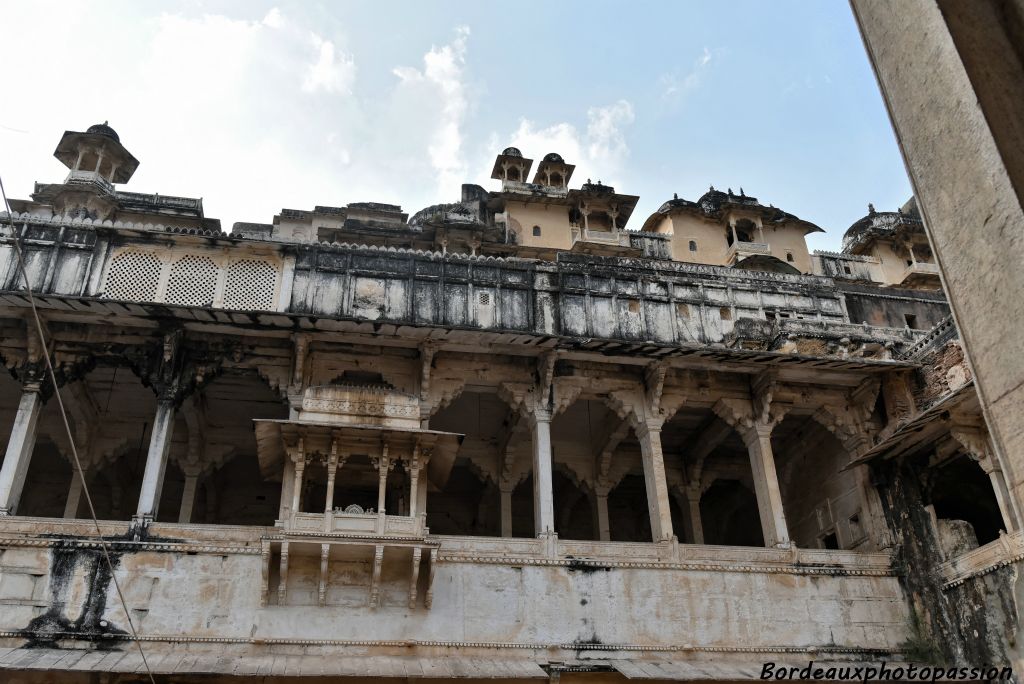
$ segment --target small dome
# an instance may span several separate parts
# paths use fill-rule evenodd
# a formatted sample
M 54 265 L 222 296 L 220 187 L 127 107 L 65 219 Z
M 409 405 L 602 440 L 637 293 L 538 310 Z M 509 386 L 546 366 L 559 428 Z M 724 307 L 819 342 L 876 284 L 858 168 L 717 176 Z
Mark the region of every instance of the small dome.
M 564 163 L 563 158 L 559 154 L 555 153 L 548 153 L 542 160 L 546 162 L 557 163 Z
M 92 125 L 87 129 L 87 133 L 103 135 L 111 138 L 120 143 L 119 137 L 115 130 L 109 126 L 107 122 L 103 122 L 105 123 Z
M 508 147 L 503 150 L 502 153 L 503 156 L 522 157 L 522 153 L 518 148 L 514 147 Z

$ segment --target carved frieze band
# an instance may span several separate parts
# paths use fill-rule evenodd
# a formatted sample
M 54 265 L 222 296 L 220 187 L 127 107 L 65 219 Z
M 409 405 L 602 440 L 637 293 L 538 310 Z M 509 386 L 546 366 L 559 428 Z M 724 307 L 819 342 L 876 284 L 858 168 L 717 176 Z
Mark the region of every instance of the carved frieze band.
M 308 398 L 303 401 L 304 410 L 320 412 L 341 413 L 419 419 L 420 410 L 418 404 L 400 404 L 384 401 L 313 399 Z
M 280 645 L 322 647 L 442 648 L 463 649 L 468 648 L 525 650 L 550 652 L 555 649 L 578 652 L 582 649 L 579 643 L 470 642 L 417 640 L 366 640 L 302 639 L 243 637 L 211 637 L 180 635 L 147 635 L 138 635 L 137 640 L 142 642 L 175 644 L 192 643 L 252 645 Z M 701 652 L 726 653 L 825 654 L 876 655 L 880 653 L 899 654 L 906 651 L 898 648 L 843 646 L 830 644 L 817 646 L 715 646 L 693 645 L 588 644 L 581 650 L 646 653 L 659 652 Z M 60 639 L 92 641 L 95 636 L 76 632 L 47 632 Z M 24 631 L 0 630 L 0 638 L 25 638 Z M 131 641 L 130 635 L 111 634 L 106 637 L 113 641 Z
M 179 553 L 206 553 L 218 555 L 261 555 L 261 546 L 227 545 L 141 541 L 106 540 L 103 544 L 97 539 L 55 538 L 9 537 L 0 537 L 0 549 L 9 547 L 46 548 L 57 546 L 64 548 L 100 549 L 105 545 L 110 549 L 116 551 Z
M 437 557 L 440 562 L 479 564 L 549 566 L 563 566 L 602 568 L 676 570 L 751 573 L 766 574 L 857 576 L 891 577 L 898 574 L 892 567 L 868 567 L 860 568 L 837 566 L 779 565 L 763 564 L 731 564 L 727 562 L 690 562 L 563 559 L 552 559 L 529 557 L 495 556 L 475 556 L 447 554 L 442 553 Z

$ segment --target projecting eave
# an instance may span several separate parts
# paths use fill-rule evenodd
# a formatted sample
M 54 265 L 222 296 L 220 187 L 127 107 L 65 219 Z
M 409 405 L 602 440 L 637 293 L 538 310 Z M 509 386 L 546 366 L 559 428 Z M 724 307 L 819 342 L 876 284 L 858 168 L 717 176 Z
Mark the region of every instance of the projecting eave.
M 846 469 L 877 459 L 886 459 L 906 455 L 911 455 L 924 448 L 934 448 L 936 438 L 948 429 L 947 424 L 949 410 L 961 408 L 970 408 L 980 410 L 977 406 L 978 399 L 973 379 L 936 402 L 927 409 L 899 428 L 889 437 L 852 460 Z
M 646 220 L 641 230 L 652 232 L 657 224 L 662 218 L 676 214 L 684 214 L 707 220 L 721 219 L 728 211 L 741 211 L 755 214 L 761 218 L 763 225 L 767 227 L 790 226 L 802 229 L 805 235 L 817 232 L 826 232 L 820 226 L 773 206 L 765 206 L 758 203 L 755 198 L 732 196 L 728 196 L 724 193 L 707 193 L 699 203 L 677 198 L 666 201 L 652 214 Z M 709 194 L 714 194 L 716 201 L 707 200 Z M 737 201 L 731 201 L 725 197 L 735 197 Z
M 268 479 L 279 479 L 286 457 L 284 445 L 298 436 L 321 434 L 329 440 L 335 438 L 356 443 L 386 439 L 393 447 L 408 443 L 410 453 L 412 444 L 417 442 L 433 451 L 427 466 L 428 477 L 432 484 L 443 488 L 454 464 L 456 452 L 464 438 L 463 434 L 431 430 L 378 425 L 350 424 L 345 423 L 264 419 L 253 419 L 258 448 L 258 457 L 261 474 Z
M 501 329 L 483 330 L 468 326 L 411 325 L 399 322 L 387 322 L 286 312 L 235 311 L 154 303 L 127 302 L 95 297 L 35 295 L 37 307 L 49 311 L 52 319 L 80 320 L 98 317 L 107 317 L 144 328 L 150 327 L 153 320 L 176 320 L 187 328 L 202 332 L 258 332 L 265 335 L 287 337 L 295 332 L 318 333 L 343 333 L 382 345 L 402 347 L 416 346 L 427 340 L 443 345 L 452 351 L 471 351 L 486 348 L 496 353 L 535 355 L 537 349 L 554 350 L 569 356 L 580 355 L 615 356 L 620 363 L 644 365 L 655 359 L 667 359 L 672 366 L 683 368 L 704 368 L 755 373 L 769 369 L 795 369 L 860 374 L 919 368 L 921 364 L 903 360 L 848 357 L 813 356 L 787 352 L 743 349 L 693 342 L 674 344 L 645 341 L 548 335 Z M 0 292 L 0 306 L 28 309 L 29 303 L 21 292 Z

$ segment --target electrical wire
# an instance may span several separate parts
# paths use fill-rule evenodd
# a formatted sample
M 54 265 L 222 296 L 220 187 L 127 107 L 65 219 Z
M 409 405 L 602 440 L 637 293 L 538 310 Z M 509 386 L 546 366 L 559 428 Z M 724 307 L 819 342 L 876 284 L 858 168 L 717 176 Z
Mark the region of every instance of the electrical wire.
M 46 366 L 71 449 L 76 473 L 80 479 L 90 514 L 99 539 L 100 547 L 125 615 L 133 640 L 137 647 L 151 684 L 157 683 L 150 667 L 134 624 L 121 587 L 117 579 L 108 544 L 103 536 L 88 487 L 66 410 L 63 401 L 47 343 L 44 329 L 27 272 L 22 249 L 22 237 L 18 232 L 0 175 L 0 189 L 7 215 L 7 223 L 11 226 L 19 268 L 25 284 L 25 290 L 35 324 Z

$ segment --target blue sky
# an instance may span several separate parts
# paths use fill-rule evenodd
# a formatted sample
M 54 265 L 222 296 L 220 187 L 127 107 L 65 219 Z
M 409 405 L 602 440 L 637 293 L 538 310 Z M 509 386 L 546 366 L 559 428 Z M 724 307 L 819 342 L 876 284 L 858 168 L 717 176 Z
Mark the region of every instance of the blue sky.
M 671 194 L 694 200 L 710 186 L 744 191 L 822 226 L 828 233 L 811 237 L 811 248 L 837 249 L 843 232 L 873 202 L 880 210 L 898 207 L 911 194 L 904 167 L 849 7 L 845 2 L 459 2 L 84 2 L 56 4 L 0 1 L 0 25 L 7 27 L 7 51 L 22 67 L 7 71 L 6 106 L 0 114 L 0 169 L 10 196 L 26 197 L 35 181 L 59 181 L 63 169 L 51 155 L 61 132 L 108 119 L 142 164 L 127 190 L 203 197 L 206 211 L 229 227 L 235 221 L 270 221 L 276 210 L 372 200 L 399 203 L 411 213 L 429 204 L 457 199 L 460 182 L 476 182 L 497 189 L 487 176 L 495 153 L 513 143 L 534 159 L 554 150 L 578 166 L 573 186 L 591 177 L 642 197 L 629 227 L 635 228 Z M 39 40 L 38 28 L 47 25 L 47 40 Z

